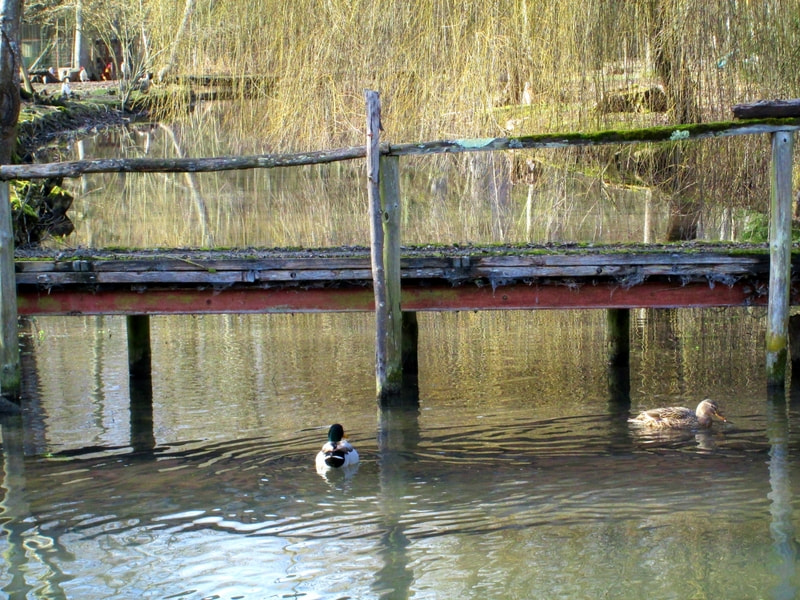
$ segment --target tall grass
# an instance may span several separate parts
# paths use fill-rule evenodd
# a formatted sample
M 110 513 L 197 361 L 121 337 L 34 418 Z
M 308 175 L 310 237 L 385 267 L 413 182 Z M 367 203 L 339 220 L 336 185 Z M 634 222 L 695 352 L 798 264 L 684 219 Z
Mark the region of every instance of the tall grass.
M 384 139 L 391 142 L 640 126 L 671 121 L 729 119 L 731 105 L 752 99 L 800 96 L 800 15 L 796 1 L 593 0 L 550 2 L 539 0 L 420 0 L 408 3 L 384 0 L 222 0 L 197 4 L 186 39 L 178 49 L 177 73 L 258 76 L 255 88 L 238 87 L 234 99 L 175 117 L 178 143 L 194 156 L 296 151 L 364 144 L 364 88 L 382 92 Z M 409 211 L 403 234 L 409 243 L 443 242 L 605 240 L 641 239 L 645 197 L 654 199 L 655 239 L 662 239 L 669 214 L 689 213 L 701 233 L 715 240 L 738 208 L 764 209 L 768 196 L 769 145 L 765 136 L 691 143 L 514 152 L 490 158 L 475 155 L 403 158 L 403 197 Z M 88 236 L 96 242 L 127 245 L 327 245 L 365 243 L 365 200 L 359 164 L 296 174 L 204 175 L 193 181 L 146 175 L 131 180 L 109 221 Z M 596 104 L 614 91 L 634 85 L 662 87 L 670 100 L 668 112 L 603 113 Z M 183 11 L 183 2 L 164 3 L 145 0 L 150 27 L 149 42 L 154 56 L 168 47 Z M 166 230 L 128 226 L 141 219 L 166 223 Z M 532 83 L 532 104 L 520 104 L 525 81 Z M 168 191 L 181 199 L 171 207 L 155 201 Z M 118 180 L 98 178 L 96 186 L 117 189 Z M 511 184 L 533 178 L 532 192 Z M 82 209 L 91 214 L 96 203 L 90 196 Z M 139 207 L 126 200 L 127 195 L 147 200 Z M 539 165 L 534 174 L 525 171 L 528 163 Z M 613 221 L 634 223 L 628 230 Z
M 501 135 L 506 118 L 498 106 L 519 104 L 524 81 L 531 81 L 534 97 L 526 127 L 539 131 L 617 125 L 618 118 L 596 113 L 593 108 L 606 91 L 633 83 L 666 85 L 672 102 L 672 119 L 688 115 L 704 119 L 729 118 L 731 104 L 749 99 L 797 95 L 799 74 L 795 68 L 800 46 L 800 13 L 795 2 L 712 0 L 700 3 L 687 0 L 588 0 L 574 1 L 512 0 L 482 1 L 420 0 L 408 3 L 384 0 L 225 0 L 197 6 L 190 35 L 181 52 L 179 72 L 195 74 L 217 73 L 264 76 L 264 83 L 255 92 L 261 102 L 243 102 L 232 125 L 244 134 L 256 131 L 269 146 L 286 150 L 362 144 L 364 88 L 381 90 L 386 137 L 396 142 L 461 135 Z M 178 4 L 151 6 L 157 31 L 152 37 L 154 46 L 166 47 L 182 9 Z
M 408 3 L 385 0 L 224 0 L 197 6 L 188 40 L 180 49 L 178 73 L 257 76 L 255 89 L 242 86 L 231 110 L 222 115 L 221 129 L 246 145 L 275 153 L 364 144 L 364 88 L 381 91 L 384 141 L 401 142 L 458 137 L 483 137 L 552 131 L 624 128 L 666 123 L 731 119 L 731 105 L 756 99 L 800 96 L 800 12 L 796 1 L 589 0 L 556 2 L 540 0 L 420 0 Z M 667 148 L 647 159 L 640 146 L 566 153 L 566 161 L 581 160 L 578 170 L 598 173 L 600 183 L 638 183 L 680 199 L 673 208 L 675 213 L 692 212 L 707 201 L 762 209 L 768 150 L 762 138 L 746 138 L 722 144 L 688 146 L 678 154 Z M 595 109 L 604 97 L 632 86 L 661 86 L 668 99 L 668 112 L 603 112 Z M 183 9 L 177 4 L 150 6 L 158 31 L 151 36 L 154 47 L 167 45 Z M 531 82 L 532 103 L 520 105 L 524 82 Z M 610 164 L 624 168 L 615 181 Z M 521 164 L 536 152 L 516 156 Z M 463 158 L 461 169 L 470 169 L 470 158 Z

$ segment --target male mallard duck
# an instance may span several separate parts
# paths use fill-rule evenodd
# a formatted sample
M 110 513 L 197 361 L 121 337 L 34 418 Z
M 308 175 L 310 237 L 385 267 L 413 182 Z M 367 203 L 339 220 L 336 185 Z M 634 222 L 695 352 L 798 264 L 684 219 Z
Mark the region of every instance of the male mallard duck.
M 630 423 L 651 429 L 687 429 L 710 428 L 715 417 L 724 422 L 728 420 L 720 413 L 717 405 L 713 400 L 705 399 L 699 403 L 695 411 L 685 407 L 668 407 L 652 409 L 641 413 L 635 418 L 629 419 Z
M 331 468 L 336 468 L 347 467 L 355 465 L 359 462 L 359 455 L 355 448 L 346 440 L 342 425 L 338 424 L 334 424 L 329 428 L 328 435 L 328 440 L 316 456 L 316 468 L 318 472 L 323 473 Z

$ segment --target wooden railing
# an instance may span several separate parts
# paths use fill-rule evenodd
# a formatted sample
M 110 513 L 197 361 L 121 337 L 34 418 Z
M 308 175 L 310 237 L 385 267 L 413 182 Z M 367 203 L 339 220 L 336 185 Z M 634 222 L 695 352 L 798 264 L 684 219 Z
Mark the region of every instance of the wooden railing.
M 772 136 L 772 153 L 770 219 L 770 276 L 766 349 L 768 382 L 774 385 L 784 385 L 787 362 L 789 295 L 791 275 L 791 236 L 792 162 L 794 131 L 800 128 L 800 113 L 797 103 L 782 103 L 778 111 L 751 110 L 753 104 L 735 107 L 734 114 L 750 117 L 771 116 L 737 121 L 663 126 L 635 130 L 532 135 L 475 139 L 458 139 L 417 143 L 385 144 L 380 141 L 380 102 L 378 92 L 366 91 L 366 145 L 325 151 L 279 155 L 271 154 L 237 157 L 155 159 L 116 159 L 84 160 L 32 165 L 0 165 L 0 180 L 75 177 L 93 173 L 132 172 L 200 172 L 298 166 L 366 158 L 370 216 L 371 254 L 376 313 L 376 375 L 378 396 L 395 394 L 402 379 L 402 358 L 403 314 L 400 301 L 400 211 L 399 160 L 401 156 L 580 146 L 691 141 L 709 138 L 768 133 Z M 16 396 L 19 388 L 19 358 L 17 346 L 17 315 L 11 221 L 0 213 L 0 297 L 2 317 L 0 392 Z M 8 206 L 9 192 L 7 182 L 0 185 L 0 202 Z

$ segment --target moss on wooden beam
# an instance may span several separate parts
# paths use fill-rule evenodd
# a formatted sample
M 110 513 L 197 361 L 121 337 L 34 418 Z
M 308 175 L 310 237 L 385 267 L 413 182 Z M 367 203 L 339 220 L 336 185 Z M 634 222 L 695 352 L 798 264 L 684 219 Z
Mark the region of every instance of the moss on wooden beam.
M 403 144 L 380 144 L 380 154 L 390 156 L 503 150 L 612 144 L 677 142 L 712 137 L 768 133 L 783 130 L 800 129 L 800 118 L 770 118 L 650 127 L 641 129 L 537 134 L 524 136 L 446 140 Z M 145 158 L 121 159 L 103 159 L 29 165 L 0 165 L 0 180 L 57 177 L 76 177 L 88 173 L 125 172 L 204 172 L 297 166 L 360 159 L 366 156 L 365 146 L 283 155 L 274 154 L 204 158 L 149 159 Z
M 661 126 L 626 130 L 622 129 L 591 132 L 550 133 L 508 137 L 444 140 L 429 142 L 390 145 L 385 150 L 388 154 L 397 155 L 428 154 L 537 148 L 551 148 L 588 145 L 677 142 L 713 137 L 766 133 L 782 130 L 800 129 L 800 118 L 770 118 Z

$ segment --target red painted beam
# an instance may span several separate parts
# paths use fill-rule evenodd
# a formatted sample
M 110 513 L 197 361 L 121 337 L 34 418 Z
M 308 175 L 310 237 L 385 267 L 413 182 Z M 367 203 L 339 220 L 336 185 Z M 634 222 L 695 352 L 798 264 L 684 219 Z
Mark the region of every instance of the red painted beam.
M 265 289 L 254 287 L 224 290 L 199 289 L 134 291 L 128 290 L 94 292 L 54 290 L 49 292 L 18 290 L 18 311 L 20 315 L 166 314 L 333 312 L 371 311 L 375 308 L 372 287 L 328 289 Z M 613 283 L 589 284 L 573 286 L 518 284 L 494 288 L 471 285 L 419 287 L 404 284 L 402 306 L 403 310 L 426 311 L 521 309 L 665 308 L 742 306 L 766 303 L 766 295 L 755 295 L 752 284 L 720 285 L 710 286 L 706 283 L 675 284 L 667 282 L 647 282 L 628 288 Z
M 548 285 L 542 286 L 521 284 L 496 288 L 471 286 L 429 289 L 421 288 L 403 289 L 403 309 L 410 310 L 534 309 L 656 308 L 743 306 L 766 303 L 766 295 L 755 297 L 752 285 L 738 284 L 730 287 L 718 284 L 711 288 L 707 283 L 691 283 L 684 285 L 656 281 L 643 283 L 632 287 L 623 287 L 615 283 L 588 284 L 572 287 L 564 285 Z
M 191 314 L 214 313 L 267 313 L 372 311 L 374 296 L 371 288 L 322 289 L 274 289 L 242 288 L 229 290 L 195 289 L 134 291 L 120 290 L 89 292 L 57 290 L 36 292 L 18 291 L 18 314 L 23 315 L 84 315 L 107 314 Z

